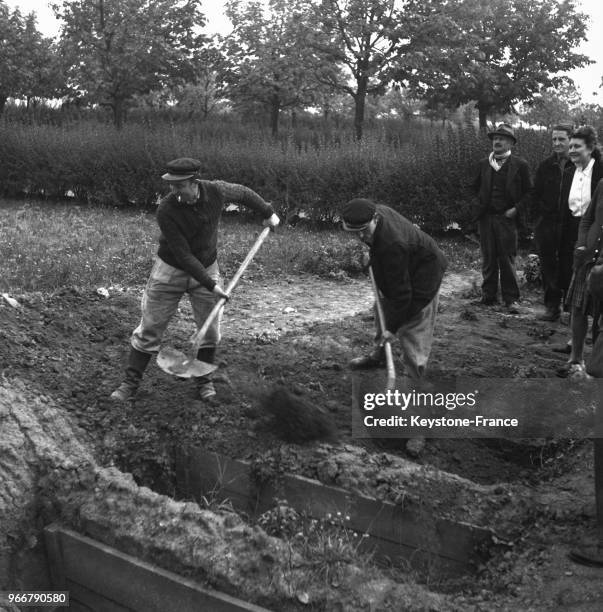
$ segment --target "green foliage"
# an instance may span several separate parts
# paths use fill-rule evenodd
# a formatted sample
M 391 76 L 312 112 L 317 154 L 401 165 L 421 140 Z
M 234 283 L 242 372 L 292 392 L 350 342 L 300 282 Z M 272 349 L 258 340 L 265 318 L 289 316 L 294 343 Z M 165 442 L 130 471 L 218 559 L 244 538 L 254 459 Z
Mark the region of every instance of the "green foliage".
M 243 3 L 238 0 L 230 0 L 226 5 L 226 13 L 233 24 L 234 29 L 224 41 L 224 48 L 229 65 L 225 75 L 230 99 L 239 108 L 254 108 L 259 104 L 270 111 L 272 134 L 278 133 L 279 115 L 282 110 L 288 108 L 303 108 L 315 103 L 320 93 L 326 90 L 315 78 L 316 57 L 311 45 L 306 43 L 314 28 L 308 3 L 303 0 L 271 0 L 267 3 L 255 2 Z
M 180 3 L 169 0 L 66 0 L 55 8 L 56 15 L 63 20 L 60 47 L 64 59 L 72 97 L 83 98 L 92 103 L 107 105 L 112 109 L 116 126 L 121 126 L 127 103 L 137 94 L 143 94 L 170 84 L 175 80 L 192 78 L 194 71 L 191 62 L 194 50 L 202 46 L 205 37 L 195 34 L 195 29 L 204 25 L 204 19 L 199 10 L 199 0 L 186 0 Z
M 56 92 L 61 79 L 52 41 L 42 36 L 37 29 L 36 20 L 33 14 L 24 19 L 18 9 L 10 12 L 5 3 L 0 0 L 0 114 L 3 110 L 8 97 L 31 99 L 35 97 L 52 97 Z
M 574 2 L 551 0 L 465 0 L 443 6 L 443 16 L 448 19 L 449 30 L 457 35 L 448 39 L 451 44 L 441 45 L 439 40 L 414 75 L 405 75 L 421 97 L 425 97 L 434 108 L 440 103 L 452 108 L 470 101 L 475 101 L 480 114 L 480 125 L 485 126 L 487 116 L 512 111 L 515 103 L 531 100 L 543 87 L 559 86 L 565 79 L 558 74 L 586 64 L 589 59 L 575 52 L 576 47 L 586 38 L 587 15 L 577 12 Z
M 153 214 L 126 210 L 44 203 L 0 202 L 0 290 L 5 291 L 52 291 L 68 286 L 94 291 L 100 287 L 116 289 L 142 285 L 149 273 L 157 247 L 158 228 Z M 272 235 L 254 259 L 247 274 L 273 278 L 284 275 L 309 273 L 335 280 L 362 274 L 362 260 L 365 249 L 357 239 L 338 229 L 311 231 L 304 228 L 284 226 Z M 225 278 L 231 278 L 253 243 L 259 224 L 225 216 L 219 234 L 220 267 Z M 437 239 L 450 264 L 451 272 L 480 266 L 479 248 L 469 241 L 450 238 Z M 268 463 L 263 460 L 261 465 L 265 468 Z
M 258 523 L 269 535 L 286 539 L 294 552 L 299 552 L 306 561 L 306 571 L 313 581 L 318 581 L 330 586 L 339 586 L 343 581 L 348 566 L 355 565 L 367 569 L 373 562 L 373 554 L 364 543 L 369 534 L 355 532 L 349 525 L 350 517 L 342 512 L 328 513 L 323 517 L 313 518 L 305 513 L 299 513 L 289 506 L 287 500 L 275 500 L 276 505 L 258 518 Z
M 156 224 L 152 216 L 138 213 L 123 215 L 118 211 L 72 206 L 33 205 L 0 207 L 0 277 L 5 290 L 46 291 L 68 286 L 95 289 L 102 286 L 131 286 L 137 284 L 148 274 L 156 248 Z
M 367 197 L 391 206 L 431 233 L 444 231 L 453 221 L 464 226 L 468 218 L 470 195 L 464 186 L 476 162 L 490 151 L 490 141 L 471 127 L 440 127 L 417 121 L 392 123 L 368 133 L 363 141 L 357 143 L 349 133 L 332 132 L 330 139 L 316 130 L 288 136 L 276 141 L 257 130 L 211 124 L 155 125 L 127 125 L 122 131 L 91 123 L 59 127 L 0 123 L 0 195 L 7 197 L 28 196 L 64 199 L 73 194 L 78 202 L 110 206 L 152 207 L 166 187 L 161 178 L 166 161 L 186 154 L 201 159 L 203 176 L 247 185 L 273 204 L 281 216 L 287 219 L 302 212 L 312 224 L 332 225 L 344 203 L 355 197 Z M 549 151 L 550 139 L 547 133 L 518 129 L 519 142 L 515 151 L 527 159 L 533 169 Z
M 573 116 L 573 108 L 577 105 L 580 96 L 573 83 L 565 83 L 560 86 L 553 88 L 545 88 L 539 92 L 539 95 L 528 105 L 526 110 L 523 114 L 523 119 L 531 124 L 546 127 L 550 129 L 555 123 L 567 123 Z M 587 122 L 579 122 L 583 124 Z
M 320 53 L 321 60 L 317 70 L 317 78 L 328 84 L 334 90 L 351 95 L 354 101 L 354 126 L 357 139 L 362 139 L 367 95 L 383 95 L 395 72 L 412 71 L 417 60 L 422 61 L 422 52 L 425 48 L 424 39 L 416 35 L 418 26 L 423 20 L 422 4 L 414 0 L 400 2 L 377 0 L 323 0 L 318 5 L 318 19 L 321 25 L 312 36 L 309 44 Z

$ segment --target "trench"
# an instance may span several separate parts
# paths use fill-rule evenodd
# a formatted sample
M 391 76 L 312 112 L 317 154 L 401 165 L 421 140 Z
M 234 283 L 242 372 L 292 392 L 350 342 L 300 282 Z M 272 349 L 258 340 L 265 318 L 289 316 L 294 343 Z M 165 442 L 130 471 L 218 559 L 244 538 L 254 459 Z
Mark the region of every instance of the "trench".
M 201 414 L 188 401 L 184 384 L 152 371 L 135 405 L 123 411 L 103 404 L 119 354 L 116 338 L 128 333 L 128 315 L 137 305 L 128 295 L 94 303 L 94 311 L 75 312 L 91 298 L 73 293 L 20 315 L 10 311 L 4 339 L 21 368 L 6 367 L 0 386 L 1 476 L 11 484 L 0 498 L 0 587 L 48 587 L 53 581 L 43 529 L 56 524 L 128 556 L 244 602 L 274 610 L 384 608 L 388 601 L 411 601 L 406 609 L 452 609 L 452 603 L 475 589 L 490 588 L 483 576 L 495 572 L 501 557 L 514 554 L 512 545 L 529 522 L 558 516 L 560 506 L 571 513 L 578 487 L 589 487 L 589 482 L 567 482 L 584 463 L 587 443 L 484 440 L 439 440 L 430 442 L 419 459 L 412 462 L 396 440 L 355 441 L 347 432 L 339 443 L 318 442 L 302 445 L 282 443 L 257 411 L 253 394 L 241 399 L 225 383 L 220 390 L 227 400 Z M 252 336 L 240 336 L 249 321 L 238 321 L 224 341 L 244 388 L 275 376 L 272 370 L 289 372 L 289 380 L 311 370 L 317 347 L 327 346 L 335 357 L 355 346 L 340 340 L 360 323 L 358 313 L 348 321 L 328 324 L 338 332 L 319 345 L 315 339 L 327 328 L 304 320 L 293 333 L 280 329 L 278 317 L 268 329 L 252 328 Z M 368 534 L 354 557 L 345 546 L 319 568 L 306 557 L 317 549 L 306 531 L 314 520 L 324 541 Z M 344 389 L 348 384 L 340 370 L 334 369 L 309 390 L 324 394 L 334 417 L 343 422 L 350 407 L 333 402 L 325 380 L 333 378 Z M 294 372 L 286 369 L 293 350 L 311 355 Z M 267 348 L 276 354 L 260 373 L 254 364 Z M 290 544 L 299 531 L 306 538 L 299 549 Z M 329 355 L 320 367 L 333 367 L 336 358 Z M 374 543 L 382 546 L 383 555 L 374 554 Z M 370 518 L 379 516 L 378 532 Z M 192 436 L 179 438 L 189 428 Z M 273 343 L 272 332 L 281 334 Z

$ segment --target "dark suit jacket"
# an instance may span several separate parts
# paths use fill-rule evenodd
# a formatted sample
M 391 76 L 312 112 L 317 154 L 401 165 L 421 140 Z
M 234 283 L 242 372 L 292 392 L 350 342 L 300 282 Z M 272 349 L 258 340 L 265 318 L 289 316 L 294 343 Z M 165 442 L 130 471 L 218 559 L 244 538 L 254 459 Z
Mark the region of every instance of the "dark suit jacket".
M 507 210 L 516 207 L 518 214 L 516 218 L 518 225 L 524 224 L 527 217 L 527 206 L 530 196 L 532 185 L 528 163 L 522 158 L 512 155 L 505 162 L 508 166 L 508 170 L 505 193 L 507 204 Z M 473 215 L 475 222 L 488 213 L 492 188 L 492 171 L 488 158 L 485 158 L 478 163 L 471 186 L 472 190 L 478 197 L 478 202 Z
M 447 264 L 446 258 L 433 239 L 404 217 L 392 209 L 383 205 L 377 205 L 378 220 L 370 252 L 372 268 L 377 286 L 384 297 L 383 302 L 386 323 L 388 331 L 395 333 L 402 324 L 414 316 L 432 300 L 438 292 Z

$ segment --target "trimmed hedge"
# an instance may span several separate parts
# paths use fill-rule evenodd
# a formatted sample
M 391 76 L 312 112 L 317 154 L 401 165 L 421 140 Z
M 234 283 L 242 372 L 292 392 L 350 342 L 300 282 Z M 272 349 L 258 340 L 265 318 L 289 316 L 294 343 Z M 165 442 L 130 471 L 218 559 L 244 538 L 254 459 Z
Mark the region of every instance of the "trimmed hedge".
M 467 222 L 469 196 L 464 187 L 475 163 L 490 151 L 490 142 L 484 134 L 465 126 L 440 127 L 417 121 L 398 124 L 397 130 L 371 129 L 360 144 L 344 133 L 332 133 L 327 137 L 319 132 L 291 133 L 281 140 L 275 140 L 257 130 L 232 129 L 215 124 L 165 125 L 130 125 L 119 131 L 109 126 L 87 121 L 68 126 L 28 125 L 6 122 L 0 125 L 0 194 L 6 197 L 27 196 L 63 199 L 74 196 L 77 201 L 98 205 L 146 207 L 155 203 L 166 188 L 160 177 L 166 161 L 181 156 L 193 156 L 203 161 L 203 176 L 245 184 L 273 203 L 281 215 L 289 216 L 301 210 L 317 223 L 334 221 L 342 204 L 354 197 L 368 197 L 389 205 L 431 232 L 443 231 L 453 222 L 463 225 Z M 549 147 L 549 135 L 545 132 L 518 130 L 519 143 L 514 152 L 527 158 L 532 168 L 546 155 Z

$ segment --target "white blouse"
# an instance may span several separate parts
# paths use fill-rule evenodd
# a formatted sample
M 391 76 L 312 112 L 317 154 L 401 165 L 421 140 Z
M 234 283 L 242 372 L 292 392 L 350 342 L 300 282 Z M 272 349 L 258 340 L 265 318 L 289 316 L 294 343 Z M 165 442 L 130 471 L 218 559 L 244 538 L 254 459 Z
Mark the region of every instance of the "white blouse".
M 576 217 L 580 217 L 586 212 L 591 200 L 591 185 L 592 173 L 595 160 L 592 158 L 585 168 L 576 167 L 572 182 L 568 199 L 568 203 L 572 216 Z

